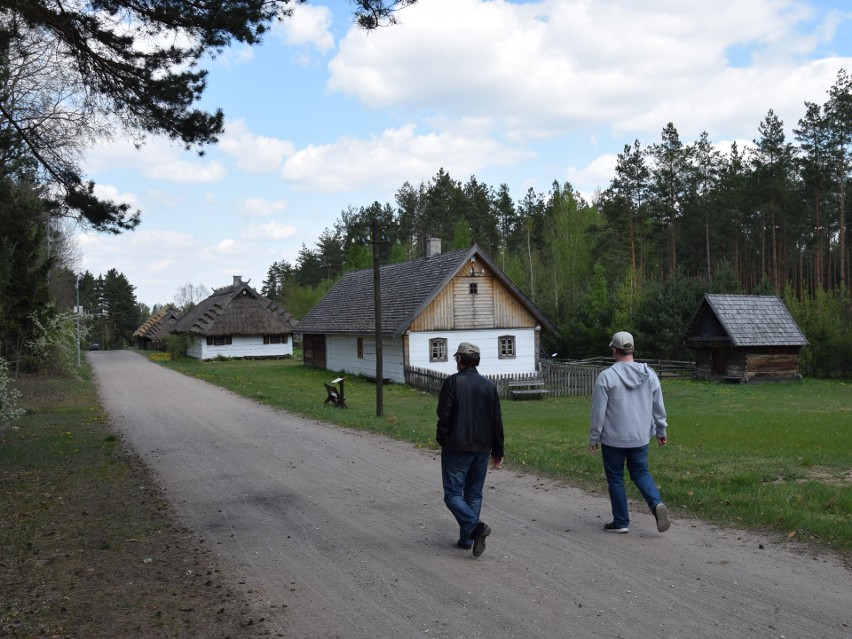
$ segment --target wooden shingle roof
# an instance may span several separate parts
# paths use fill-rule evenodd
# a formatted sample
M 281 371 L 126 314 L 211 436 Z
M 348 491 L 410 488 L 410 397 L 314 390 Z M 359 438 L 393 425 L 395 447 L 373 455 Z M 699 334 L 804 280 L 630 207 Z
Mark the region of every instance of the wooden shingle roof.
M 734 347 L 765 346 L 804 346 L 809 343 L 784 304 L 777 296 L 764 296 L 721 294 L 706 294 L 690 323 L 685 335 L 686 342 L 695 344 L 703 338 L 710 339 L 715 337 L 713 327 L 722 331 Z
M 475 244 L 471 249 L 453 251 L 396 264 L 385 265 L 380 268 L 382 333 L 395 338 L 400 337 L 414 320 L 472 257 L 482 260 L 496 279 L 502 283 L 536 319 L 545 330 L 554 331 L 555 327 L 543 314 Z M 346 274 L 338 281 L 321 301 L 302 318 L 297 329 L 301 334 L 369 334 L 375 332 L 375 318 L 372 268 Z
M 206 336 L 245 335 L 267 335 L 292 333 L 296 323 L 293 317 L 276 303 L 262 296 L 239 277 L 235 277 L 233 285 L 214 290 L 213 294 L 188 311 L 173 327 L 172 332 Z

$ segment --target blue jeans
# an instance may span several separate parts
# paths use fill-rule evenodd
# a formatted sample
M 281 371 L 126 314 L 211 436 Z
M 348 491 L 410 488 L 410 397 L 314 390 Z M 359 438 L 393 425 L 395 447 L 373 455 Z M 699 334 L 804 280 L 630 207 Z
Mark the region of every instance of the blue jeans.
M 482 503 L 482 492 L 487 472 L 490 454 L 486 453 L 442 450 L 441 456 L 442 478 L 445 504 L 458 522 L 460 528 L 459 541 L 465 544 L 472 544 L 472 531 L 478 522 Z
M 648 469 L 648 445 L 634 448 L 617 448 L 601 444 L 601 450 L 605 474 L 607 479 L 614 524 L 621 527 L 627 527 L 629 523 L 627 496 L 624 481 L 624 467 L 626 462 L 630 477 L 639 490 L 652 512 L 662 500 L 658 489 Z

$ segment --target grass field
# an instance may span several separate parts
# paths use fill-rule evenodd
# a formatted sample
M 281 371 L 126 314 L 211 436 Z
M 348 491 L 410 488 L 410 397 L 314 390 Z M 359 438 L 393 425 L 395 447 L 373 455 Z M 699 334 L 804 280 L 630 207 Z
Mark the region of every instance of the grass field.
M 663 380 L 663 390 L 669 417 L 669 446 L 649 452 L 651 469 L 675 517 L 700 517 L 717 524 L 771 532 L 780 540 L 803 540 L 852 557 L 852 383 L 809 379 L 799 383 L 729 385 L 687 380 Z M 304 367 L 298 360 L 268 361 L 165 361 L 162 356 L 152 356 L 166 366 L 270 405 L 353 428 L 386 434 L 424 447 L 434 447 L 436 397 L 398 384 L 384 385 L 384 417 L 376 417 L 375 385 L 360 377 L 346 379 L 346 411 L 322 404 L 326 394 L 322 383 L 335 377 L 331 372 Z M 606 489 L 599 457 L 588 454 L 587 441 L 590 397 L 503 402 L 508 467 L 561 478 L 603 495 Z M 631 496 L 640 499 L 631 484 Z

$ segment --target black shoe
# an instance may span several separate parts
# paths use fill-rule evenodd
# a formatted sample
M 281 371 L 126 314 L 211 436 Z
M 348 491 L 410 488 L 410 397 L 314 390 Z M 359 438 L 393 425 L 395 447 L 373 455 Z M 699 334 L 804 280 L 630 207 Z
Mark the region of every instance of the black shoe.
M 485 539 L 491 532 L 490 526 L 480 521 L 476 525 L 473 531 L 472 536 L 474 541 L 473 544 L 473 557 L 479 557 L 484 552 L 486 545 Z
M 468 543 L 464 543 L 460 540 L 456 542 L 456 547 L 465 550 L 469 550 L 472 548 L 472 544 Z
M 625 534 L 629 532 L 629 528 L 627 526 L 623 526 L 617 525 L 613 523 L 608 523 L 604 525 L 604 531 L 608 532 L 620 534 Z
M 667 506 L 661 502 L 654 508 L 654 515 L 656 520 L 658 532 L 662 533 L 668 530 L 670 526 L 670 522 L 667 515 Z

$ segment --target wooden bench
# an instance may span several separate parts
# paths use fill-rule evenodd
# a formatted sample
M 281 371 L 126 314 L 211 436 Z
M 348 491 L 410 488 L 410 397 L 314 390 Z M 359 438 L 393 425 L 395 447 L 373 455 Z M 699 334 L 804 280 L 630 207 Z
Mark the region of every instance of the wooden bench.
M 341 377 L 333 381 L 340 383 L 340 389 L 329 383 L 324 383 L 324 386 L 327 393 L 327 396 L 323 404 L 331 403 L 334 406 L 340 408 L 347 408 L 343 391 L 343 383 Z
M 525 399 L 540 399 L 551 392 L 545 388 L 544 380 L 534 379 L 521 381 L 513 381 L 508 383 L 509 395 L 512 400 Z

